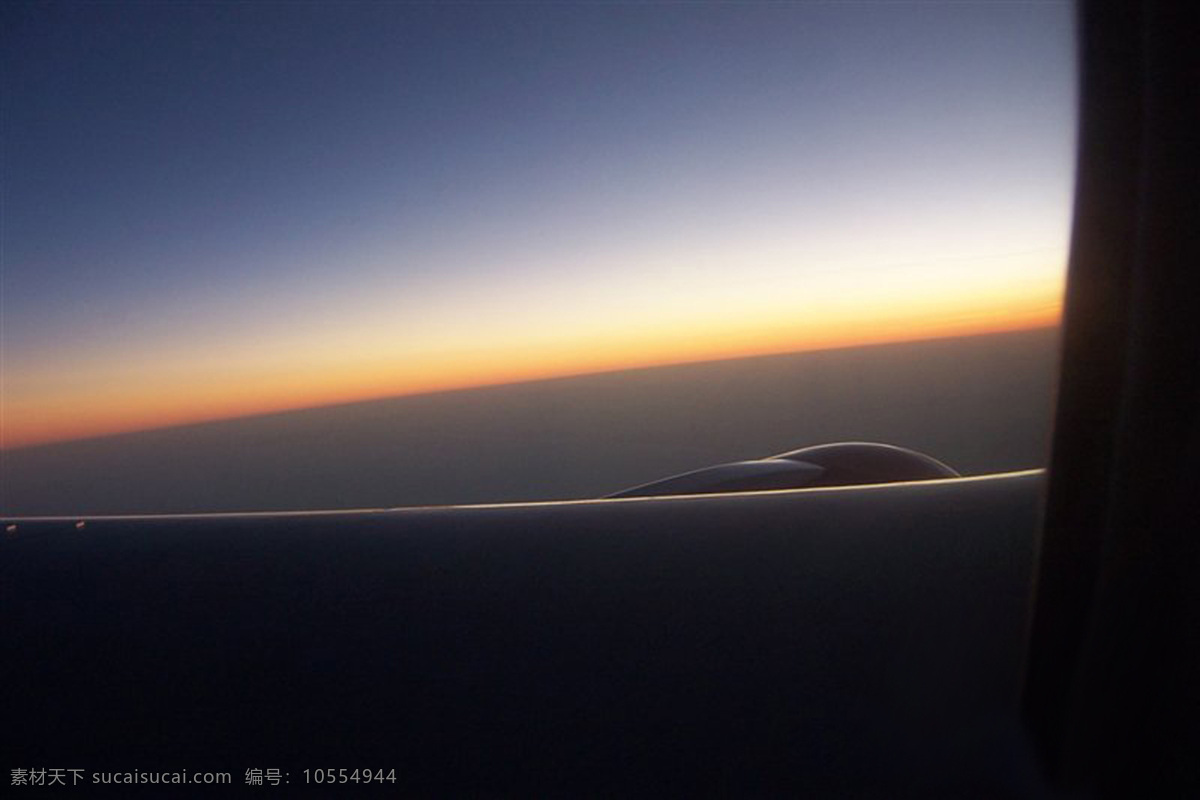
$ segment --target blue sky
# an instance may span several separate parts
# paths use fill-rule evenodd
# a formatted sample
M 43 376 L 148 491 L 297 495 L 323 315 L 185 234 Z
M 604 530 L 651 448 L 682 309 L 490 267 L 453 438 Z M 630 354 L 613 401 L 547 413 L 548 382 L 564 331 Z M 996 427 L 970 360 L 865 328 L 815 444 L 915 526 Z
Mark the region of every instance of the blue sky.
M 283 407 L 589 369 L 805 347 L 823 338 L 784 321 L 836 306 L 862 327 L 891 296 L 916 320 L 935 313 L 917 301 L 942 294 L 1024 297 L 1043 306 L 1061 278 L 1073 172 L 1075 84 L 1071 5 L 1050 3 L 588 4 L 61 3 L 12 5 L 4 14 L 4 207 L 0 271 L 6 444 Z M 714 346 L 744 333 L 740 351 Z

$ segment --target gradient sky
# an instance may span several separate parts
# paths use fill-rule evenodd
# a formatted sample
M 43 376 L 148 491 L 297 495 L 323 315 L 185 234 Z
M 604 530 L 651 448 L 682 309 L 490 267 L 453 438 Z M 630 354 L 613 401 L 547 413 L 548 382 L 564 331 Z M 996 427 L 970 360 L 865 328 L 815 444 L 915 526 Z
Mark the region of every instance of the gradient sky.
M 278 409 L 614 368 L 1037 325 L 1058 319 L 1074 168 L 1075 80 L 1072 7 L 1066 3 L 474 4 L 124 3 L 9 5 L 3 13 L 3 221 L 0 272 L 0 445 L 7 447 Z

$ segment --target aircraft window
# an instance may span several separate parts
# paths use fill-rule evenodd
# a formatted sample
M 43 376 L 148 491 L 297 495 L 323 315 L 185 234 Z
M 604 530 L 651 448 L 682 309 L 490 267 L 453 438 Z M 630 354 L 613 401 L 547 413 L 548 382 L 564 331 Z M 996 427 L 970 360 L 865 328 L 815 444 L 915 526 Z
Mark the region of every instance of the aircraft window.
M 708 467 L 735 489 L 768 488 L 814 474 L 798 460 L 736 467 L 827 442 L 879 442 L 917 451 L 967 476 L 1045 466 L 1073 182 L 1076 79 L 1071 4 L 239 4 L 25 5 L 7 14 L 3 86 L 6 190 L 0 271 L 0 512 L 7 516 L 321 509 L 596 498 Z

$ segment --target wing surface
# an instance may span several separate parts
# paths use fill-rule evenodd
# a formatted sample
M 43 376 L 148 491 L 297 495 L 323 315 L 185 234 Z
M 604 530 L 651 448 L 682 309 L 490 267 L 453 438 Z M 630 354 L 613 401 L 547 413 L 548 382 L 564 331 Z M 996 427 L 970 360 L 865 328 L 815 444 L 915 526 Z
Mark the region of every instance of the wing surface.
M 308 767 L 395 767 L 401 788 L 419 793 L 596 794 L 812 791 L 821 796 L 1003 796 L 1012 774 L 1003 742 L 1018 690 L 1041 472 L 979 478 L 743 494 L 320 514 L 8 520 L 0 556 L 0 594 L 6 643 L 5 750 L 14 764 L 70 764 L 90 769 L 289 769 L 294 785 Z

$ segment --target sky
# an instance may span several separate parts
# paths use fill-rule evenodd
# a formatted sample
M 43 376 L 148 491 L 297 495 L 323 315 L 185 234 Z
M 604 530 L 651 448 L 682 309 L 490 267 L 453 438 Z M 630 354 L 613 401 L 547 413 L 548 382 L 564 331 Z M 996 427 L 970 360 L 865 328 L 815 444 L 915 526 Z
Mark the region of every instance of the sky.
M 0 227 L 0 447 L 6 448 L 292 408 L 631 367 L 1038 326 L 1058 320 L 1073 190 L 1076 81 L 1072 7 L 1065 3 L 459 3 L 181 3 L 8 4 L 3 13 L 3 189 Z

